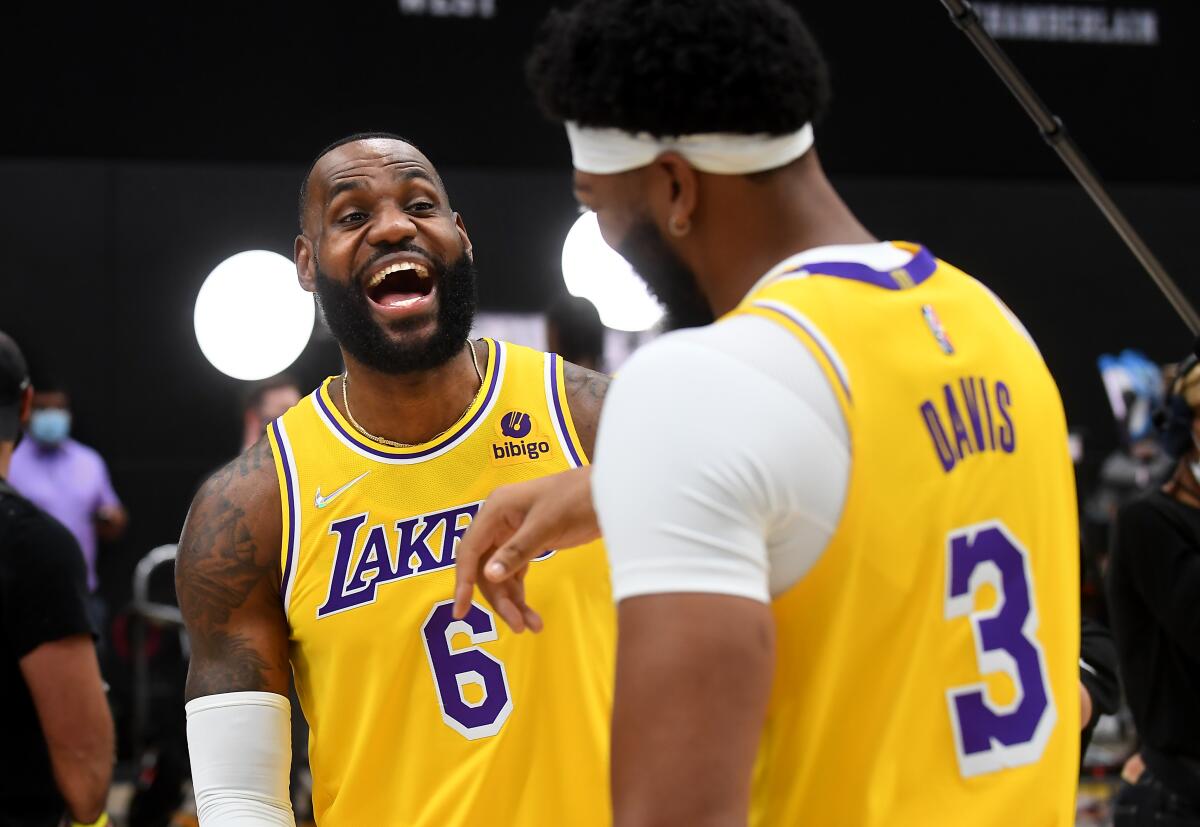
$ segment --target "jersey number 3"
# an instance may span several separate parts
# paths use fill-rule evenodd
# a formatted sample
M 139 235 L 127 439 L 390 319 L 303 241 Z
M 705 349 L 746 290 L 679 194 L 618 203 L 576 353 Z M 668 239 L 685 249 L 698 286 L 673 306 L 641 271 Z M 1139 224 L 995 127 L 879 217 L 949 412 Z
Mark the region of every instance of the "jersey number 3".
M 948 559 L 945 615 L 947 619 L 969 616 L 980 674 L 1002 673 L 1008 676 L 1015 690 L 1012 701 L 1003 705 L 992 702 L 983 683 L 955 687 L 946 691 L 960 770 L 967 777 L 1036 762 L 1043 755 L 1057 716 L 1048 681 L 1043 650 L 1035 635 L 1038 625 L 1028 553 L 1000 521 L 992 521 L 955 530 L 947 538 Z M 994 590 L 994 605 L 976 611 L 976 594 L 987 585 Z
M 473 602 L 465 619 L 455 620 L 452 615 L 453 601 L 448 600 L 434 605 L 422 628 L 423 640 L 434 678 L 443 722 L 467 739 L 474 740 L 492 736 L 498 733 L 512 711 L 511 694 L 504 664 L 480 648 L 480 644 L 496 640 L 497 634 L 493 614 Z M 465 635 L 466 645 L 455 646 L 455 637 Z

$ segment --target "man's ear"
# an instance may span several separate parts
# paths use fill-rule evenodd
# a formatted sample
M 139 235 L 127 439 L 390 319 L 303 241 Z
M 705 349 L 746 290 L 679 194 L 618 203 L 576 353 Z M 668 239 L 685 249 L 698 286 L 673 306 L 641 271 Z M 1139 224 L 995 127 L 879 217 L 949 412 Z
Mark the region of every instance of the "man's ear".
M 665 229 L 671 236 L 684 237 L 690 232 L 698 201 L 699 179 L 697 171 L 677 152 L 667 152 L 660 155 L 652 166 L 651 186 L 655 192 L 649 193 L 651 203 L 658 208 L 653 211 L 665 224 Z
M 466 229 L 465 224 L 460 213 L 454 212 L 453 214 L 457 231 L 463 244 L 464 251 L 469 260 L 473 262 L 473 247 Z
M 301 234 L 296 237 L 294 245 L 294 260 L 299 283 L 304 290 L 311 293 L 316 293 L 316 259 L 312 243 L 305 235 Z
M 28 423 L 31 416 L 34 393 L 34 388 L 31 386 L 27 386 L 22 393 L 19 403 L 18 414 L 18 422 L 23 429 Z

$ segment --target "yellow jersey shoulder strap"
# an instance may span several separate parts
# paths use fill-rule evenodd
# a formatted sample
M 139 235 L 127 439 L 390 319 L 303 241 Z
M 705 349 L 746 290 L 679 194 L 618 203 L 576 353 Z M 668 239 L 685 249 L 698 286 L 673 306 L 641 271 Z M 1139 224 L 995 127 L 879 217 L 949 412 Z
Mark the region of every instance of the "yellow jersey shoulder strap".
M 556 438 L 570 467 L 575 468 L 590 464 L 583 448 L 568 402 L 565 375 L 565 362 L 558 354 L 538 351 L 524 346 L 504 343 L 508 361 L 501 396 L 501 429 L 507 429 L 511 424 L 504 418 L 513 413 L 510 408 L 534 405 L 532 396 L 541 389 L 546 417 L 549 421 L 550 430 Z
M 901 268 L 884 271 L 859 262 L 834 261 L 799 264 L 785 261 L 769 272 L 735 309 L 721 320 L 744 315 L 758 316 L 782 327 L 791 333 L 810 351 L 829 380 L 848 419 L 853 410 L 853 393 L 849 371 L 835 344 L 844 325 L 838 322 L 849 316 L 839 300 L 838 288 L 849 283 L 889 291 L 905 291 L 918 287 L 945 266 L 923 246 L 906 242 L 891 242 L 894 246 L 912 253 L 910 261 Z

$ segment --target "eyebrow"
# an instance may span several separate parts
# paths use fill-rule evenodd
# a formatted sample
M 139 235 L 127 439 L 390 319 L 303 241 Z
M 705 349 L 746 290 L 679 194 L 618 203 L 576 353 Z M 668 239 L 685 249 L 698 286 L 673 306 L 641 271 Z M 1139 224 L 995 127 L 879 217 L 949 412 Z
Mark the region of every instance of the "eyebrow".
M 347 179 L 338 182 L 331 187 L 325 200 L 325 205 L 328 206 L 338 196 L 345 192 L 366 188 L 360 179 Z M 425 181 L 437 188 L 439 183 L 425 170 L 418 168 L 411 168 L 400 173 L 396 177 L 402 181 L 418 179 Z
M 444 183 L 436 173 L 432 173 L 422 168 L 418 167 L 416 168 L 410 168 L 401 173 L 397 176 L 401 181 L 420 180 L 426 182 L 436 191 L 439 202 L 444 202 L 447 206 L 449 203 L 449 195 Z
M 353 179 L 339 181 L 330 188 L 325 201 L 327 207 L 336 197 L 345 192 L 357 189 L 363 189 L 363 184 L 361 181 Z
M 397 175 L 400 180 L 406 181 L 416 179 L 421 179 L 426 181 L 431 184 L 437 185 L 437 181 L 426 171 L 420 168 L 411 168 Z

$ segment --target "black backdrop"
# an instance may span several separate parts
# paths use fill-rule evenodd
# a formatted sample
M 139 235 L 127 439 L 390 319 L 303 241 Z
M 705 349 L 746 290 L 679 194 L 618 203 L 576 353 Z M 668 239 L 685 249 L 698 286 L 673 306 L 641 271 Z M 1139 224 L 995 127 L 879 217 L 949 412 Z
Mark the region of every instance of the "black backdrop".
M 328 141 L 350 131 L 388 128 L 428 146 L 436 162 L 445 166 L 560 167 L 568 155 L 558 130 L 541 121 L 523 84 L 522 63 L 537 26 L 549 8 L 571 0 L 360 0 L 356 3 L 261 0 L 251 3 L 164 3 L 157 0 L 130 0 L 120 3 L 8 5 L 0 62 L 10 123 L 0 136 L 0 155 L 303 162 Z M 818 36 L 833 68 L 836 109 L 822 132 L 822 153 L 834 171 L 873 174 L 1059 175 L 1058 167 L 1001 85 L 954 26 L 938 0 L 793 0 Z M 1060 0 L 1052 5 L 1152 11 L 1158 16 L 1158 46 L 1128 46 L 1029 41 L 1004 44 L 1044 97 L 1070 125 L 1106 176 L 1131 179 L 1200 180 L 1197 129 L 1200 118 L 1200 51 L 1194 48 L 1200 5 L 1190 0 Z M 453 13 L 492 8 L 492 17 L 459 17 Z M 1016 12 L 1040 3 L 990 3 Z
M 495 17 L 478 19 L 402 14 L 402 8 L 476 8 L 466 0 L 381 0 L 353 5 L 262 2 L 229 9 L 218 4 L 94 4 L 80 11 L 23 7 L 5 33 L 8 47 L 0 55 L 10 119 L 0 138 L 0 241 L 6 254 L 0 273 L 0 325 L 27 349 L 36 373 L 71 387 L 80 437 L 104 453 L 133 519 L 128 536 L 101 565 L 106 589 L 118 604 L 126 598 L 132 562 L 155 544 L 176 540 L 191 495 L 203 475 L 237 450 L 240 383 L 222 376 L 201 357 L 192 330 L 192 302 L 205 275 L 228 254 L 253 247 L 291 254 L 297 185 L 307 159 L 327 140 L 360 129 L 390 129 L 412 136 L 439 164 L 476 245 L 486 309 L 538 311 L 557 282 L 560 243 L 574 217 L 563 137 L 539 119 L 522 84 L 521 63 L 545 0 L 494 0 Z M 847 199 L 878 236 L 915 239 L 990 283 L 1027 323 L 1061 384 L 1072 424 L 1087 429 L 1097 450 L 1113 443 L 1112 427 L 1095 366 L 1096 354 L 1136 344 L 1163 361 L 1184 352 L 1190 339 L 1133 261 L 935 1 L 804 4 L 832 63 L 837 96 L 833 113 L 817 134 L 823 157 Z M 1200 210 L 1200 54 L 1185 41 L 1200 21 L 1194 2 L 1128 2 L 1114 5 L 1158 11 L 1161 41 L 1155 48 L 1008 42 L 1006 46 L 1115 186 L 1117 197 L 1194 301 L 1198 301 L 1196 225 Z M 317 334 L 295 370 L 309 384 L 338 368 L 335 348 Z

